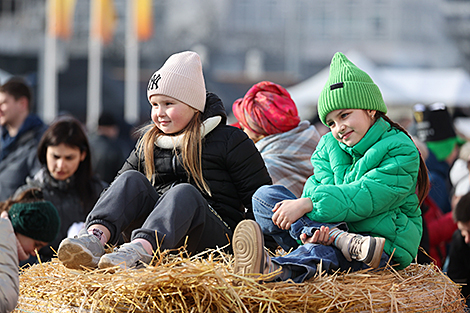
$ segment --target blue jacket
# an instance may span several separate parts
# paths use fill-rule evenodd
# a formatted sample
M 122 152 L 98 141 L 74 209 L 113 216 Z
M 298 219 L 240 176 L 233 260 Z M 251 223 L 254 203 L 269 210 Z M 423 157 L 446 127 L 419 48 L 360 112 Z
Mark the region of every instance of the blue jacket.
M 444 213 L 451 212 L 451 204 L 449 191 L 451 188 L 450 176 L 449 175 L 450 171 L 450 167 L 447 162 L 443 161 L 438 161 L 434 154 L 429 150 L 429 155 L 426 161 L 426 165 L 428 169 L 429 173 L 430 185 L 429 195 L 441 209 Z
M 36 115 L 30 114 L 24 122 L 18 133 L 15 137 L 10 137 L 8 133 L 4 128 L 1 132 L 0 149 L 0 201 L 4 201 L 14 193 L 18 187 L 22 186 L 25 182 L 26 177 L 33 175 L 42 167 L 37 157 L 37 146 L 43 133 L 48 127 Z

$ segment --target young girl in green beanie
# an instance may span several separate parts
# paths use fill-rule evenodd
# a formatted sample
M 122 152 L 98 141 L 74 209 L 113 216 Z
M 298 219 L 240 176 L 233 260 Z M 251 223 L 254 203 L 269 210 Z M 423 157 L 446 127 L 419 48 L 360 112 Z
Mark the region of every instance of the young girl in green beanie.
M 322 270 L 358 270 L 370 267 L 376 268 L 389 262 L 399 269 L 407 267 L 416 256 L 422 233 L 422 220 L 419 206 L 426 196 L 429 186 L 426 166 L 409 134 L 386 116 L 387 110 L 378 87 L 367 74 L 356 66 L 341 53 L 336 53 L 331 61 L 329 78 L 318 99 L 318 113 L 321 120 L 331 131 L 322 137 L 312 157 L 314 173 L 306 182 L 301 198 L 297 199 L 291 192 L 279 185 L 263 186 L 253 195 L 253 209 L 256 221 L 244 221 L 237 226 L 233 240 L 235 259 L 234 271 L 241 273 L 268 273 L 281 268 L 275 279 L 301 282 L 314 276 L 320 263 Z M 263 248 L 263 234 L 272 236 L 285 251 L 294 250 L 290 253 L 280 257 L 270 258 Z
M 19 290 L 18 266 L 19 261 L 26 260 L 32 255 L 36 256 L 36 251 L 45 246 L 56 237 L 60 226 L 60 219 L 57 211 L 51 202 L 43 200 L 38 189 L 29 189 L 24 192 L 14 199 L 10 199 L 4 202 L 0 203 L 0 210 L 1 214 L 0 225 L 0 312 L 10 312 L 15 308 L 17 301 Z

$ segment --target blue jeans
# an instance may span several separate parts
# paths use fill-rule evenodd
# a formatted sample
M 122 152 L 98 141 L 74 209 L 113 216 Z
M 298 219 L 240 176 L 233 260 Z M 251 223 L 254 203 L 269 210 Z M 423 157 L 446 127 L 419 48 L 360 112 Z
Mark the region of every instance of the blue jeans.
M 287 252 L 292 248 L 296 249 L 285 256 L 272 258 L 272 261 L 280 265 L 286 270 L 291 272 L 290 278 L 295 282 L 302 282 L 314 276 L 317 271 L 317 265 L 322 263 L 322 270 L 326 271 L 335 270 L 351 270 L 356 271 L 362 269 L 369 268 L 365 263 L 357 261 L 347 261 L 340 250 L 333 245 L 327 246 L 319 244 L 307 244 L 299 246 L 300 234 L 304 233 L 311 237 L 316 230 L 322 226 L 328 226 L 330 229 L 336 227 L 346 231 L 348 230 L 346 223 L 320 223 L 309 219 L 308 217 L 304 216 L 292 224 L 290 230 L 283 230 L 274 224 L 272 220 L 274 205 L 280 201 L 297 199 L 293 193 L 283 186 L 279 185 L 272 185 L 270 186 L 262 186 L 256 191 L 252 198 L 254 215 L 264 234 L 272 236 L 277 243 Z M 385 266 L 389 259 L 388 254 L 384 253 L 382 255 L 380 266 Z

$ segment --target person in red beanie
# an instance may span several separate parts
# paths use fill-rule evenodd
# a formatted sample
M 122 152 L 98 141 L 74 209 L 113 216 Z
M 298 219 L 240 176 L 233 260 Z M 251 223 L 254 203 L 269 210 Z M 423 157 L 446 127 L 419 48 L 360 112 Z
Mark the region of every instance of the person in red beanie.
M 312 175 L 313 169 L 310 159 L 320 139 L 320 135 L 315 127 L 306 120 L 301 122 L 295 103 L 286 89 L 279 85 L 268 81 L 263 81 L 252 86 L 244 96 L 233 103 L 232 109 L 240 128 L 254 141 L 264 160 L 274 184 L 283 185 L 298 197 L 302 194 L 303 186 L 308 177 Z

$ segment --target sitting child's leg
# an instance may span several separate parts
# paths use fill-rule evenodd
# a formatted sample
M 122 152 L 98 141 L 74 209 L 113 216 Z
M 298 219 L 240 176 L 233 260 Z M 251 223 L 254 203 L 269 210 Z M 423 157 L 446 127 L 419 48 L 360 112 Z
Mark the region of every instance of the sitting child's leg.
M 296 199 L 295 195 L 282 185 L 270 185 L 268 186 L 263 186 L 258 189 L 253 196 L 253 212 L 256 220 L 261 228 L 263 233 L 273 237 L 276 242 L 286 251 L 288 251 L 292 248 L 296 248 L 298 246 L 298 242 L 292 238 L 287 230 L 283 230 L 273 223 L 272 219 L 274 206 L 279 202 L 284 201 L 282 200 Z
M 333 224 L 319 223 L 311 220 L 305 216 L 304 216 L 291 225 L 290 234 L 293 238 L 297 240 L 301 239 L 301 234 L 304 234 L 308 237 L 312 237 L 316 231 L 320 229 L 321 226 L 326 226 L 330 228 L 329 235 L 330 239 L 334 240 L 332 244 L 339 249 L 347 260 L 351 261 L 352 259 L 366 263 L 369 267 L 376 268 L 379 266 L 384 246 L 385 240 L 384 238 L 378 237 L 364 236 L 347 232 L 348 228 L 345 222 Z M 311 243 L 323 244 L 322 242 L 318 242 L 308 241 Z
M 235 258 L 234 267 L 234 272 L 238 274 L 269 274 L 281 268 L 278 274 L 270 278 L 270 281 L 277 280 L 286 280 L 291 279 L 295 282 L 300 283 L 314 276 L 317 271 L 317 264 L 322 263 L 321 270 L 339 269 L 339 263 L 336 255 L 341 253 L 335 247 L 328 246 L 309 244 L 299 247 L 292 252 L 284 256 L 271 258 L 265 250 L 263 246 L 263 238 L 261 229 L 257 223 L 251 220 L 245 220 L 240 222 L 234 232 L 232 244 Z

